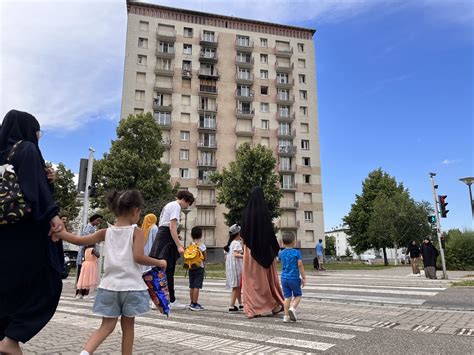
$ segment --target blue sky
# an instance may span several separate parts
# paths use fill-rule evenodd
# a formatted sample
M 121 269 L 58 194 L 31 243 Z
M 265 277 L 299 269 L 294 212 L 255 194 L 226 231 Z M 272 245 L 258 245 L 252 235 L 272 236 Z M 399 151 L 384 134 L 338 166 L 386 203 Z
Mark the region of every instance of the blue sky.
M 448 195 L 449 218 L 442 220 L 443 228 L 472 228 L 467 186 L 457 180 L 464 176 L 474 176 L 473 162 L 474 6 L 471 1 L 395 1 L 339 1 L 335 0 L 299 1 L 244 1 L 233 3 L 217 0 L 181 0 L 179 6 L 184 8 L 314 28 L 318 29 L 315 35 L 325 230 L 339 225 L 361 187 L 361 182 L 371 170 L 380 167 L 406 185 L 415 199 L 433 201 L 428 173 L 435 170 L 440 193 Z M 12 108 L 26 110 L 38 117 L 47 133 L 40 143 L 45 157 L 54 162 L 63 162 L 77 173 L 80 158 L 87 156 L 88 147 L 93 146 L 99 159 L 109 148 L 120 113 L 126 25 L 125 0 L 95 1 L 20 1 L 1 1 L 1 71 L 0 116 Z M 164 0 L 153 2 L 176 7 L 177 1 Z

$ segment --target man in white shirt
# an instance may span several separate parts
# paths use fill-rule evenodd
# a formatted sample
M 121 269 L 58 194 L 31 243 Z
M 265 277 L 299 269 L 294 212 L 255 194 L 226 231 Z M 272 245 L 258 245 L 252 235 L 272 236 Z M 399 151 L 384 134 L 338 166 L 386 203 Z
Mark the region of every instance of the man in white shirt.
M 178 192 L 176 201 L 171 202 L 166 205 L 161 212 L 159 220 L 159 230 L 150 252 L 149 256 L 158 259 L 165 259 L 167 263 L 166 273 L 170 298 L 170 305 L 172 309 L 185 309 L 186 306 L 177 302 L 175 297 L 174 282 L 174 276 L 176 263 L 180 255 L 184 253 L 184 248 L 179 238 L 177 229 L 179 224 L 181 209 L 185 209 L 192 205 L 194 201 L 194 195 L 188 191 L 184 190 Z

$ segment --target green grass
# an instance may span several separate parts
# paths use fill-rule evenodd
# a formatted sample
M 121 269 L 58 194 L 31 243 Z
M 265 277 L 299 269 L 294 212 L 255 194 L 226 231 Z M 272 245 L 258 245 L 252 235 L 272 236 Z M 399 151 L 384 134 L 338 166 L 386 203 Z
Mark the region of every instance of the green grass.
M 451 285 L 457 287 L 474 287 L 474 280 L 464 280 L 460 281 L 452 282 Z

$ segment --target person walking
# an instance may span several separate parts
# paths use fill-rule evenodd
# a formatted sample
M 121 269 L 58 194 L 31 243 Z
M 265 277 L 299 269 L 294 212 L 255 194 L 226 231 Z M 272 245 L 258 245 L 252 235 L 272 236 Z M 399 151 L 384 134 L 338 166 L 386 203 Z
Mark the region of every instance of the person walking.
M 167 261 L 167 267 L 166 271 L 170 300 L 170 305 L 171 309 L 186 309 L 187 306 L 176 301 L 174 285 L 174 276 L 176 263 L 180 255 L 185 252 L 178 235 L 178 226 L 182 209 L 187 208 L 193 204 L 194 200 L 193 194 L 185 190 L 177 192 L 176 200 L 169 203 L 162 209 L 159 220 L 159 228 L 158 233 L 151 250 L 149 256 L 158 259 L 163 259 Z
M 158 231 L 158 228 L 156 224 L 157 222 L 157 218 L 155 214 L 147 214 L 145 216 L 141 227 L 143 231 L 144 235 L 144 254 L 148 256 L 150 252 Z
M 227 244 L 224 248 L 226 259 L 225 265 L 226 275 L 226 287 L 232 290 L 229 312 L 234 313 L 243 310 L 243 305 L 241 295 L 242 274 L 243 264 L 243 250 L 241 242 L 242 240 L 240 234 L 241 227 L 235 223 L 229 229 L 229 238 Z M 239 306 L 234 305 L 237 299 L 239 303 Z
M 0 353 L 21 354 L 20 342 L 25 343 L 35 336 L 51 319 L 57 307 L 62 289 L 61 277 L 64 267 L 64 257 L 62 243 L 53 242 L 47 234 L 64 229 L 62 221 L 58 215 L 59 209 L 53 198 L 53 182 L 55 175 L 53 170 L 47 169 L 37 142 L 41 136 L 40 124 L 35 117 L 28 113 L 11 109 L 6 115 L 1 126 L 0 139 L 0 169 L 3 164 L 11 164 L 19 180 L 19 185 L 29 208 L 23 218 L 15 223 L 0 224 L 1 247 L 0 254 Z
M 431 242 L 430 238 L 428 236 L 424 238 L 423 246 L 422 244 L 421 249 L 421 255 L 423 262 L 424 267 L 425 277 L 431 279 L 437 279 L 436 274 L 436 264 L 437 256 L 439 255 L 438 251 Z
M 273 227 L 271 213 L 265 200 L 263 191 L 261 187 L 254 187 L 251 191 L 247 204 L 242 214 L 241 229 L 241 235 L 244 242 L 244 251 L 242 281 L 242 293 L 244 305 L 244 311 L 249 318 L 270 313 L 276 314 L 283 311 L 283 306 L 284 300 L 279 281 L 276 265 L 276 258 L 280 249 Z
M 127 190 L 120 192 L 114 191 L 107 193 L 106 198 L 107 207 L 117 216 L 115 225 L 111 225 L 106 229 L 102 229 L 90 235 L 81 237 L 64 231 L 54 234 L 52 238 L 60 238 L 77 245 L 92 245 L 104 241 L 104 275 L 98 289 L 93 308 L 93 312 L 102 316 L 101 326 L 91 334 L 80 355 L 91 355 L 109 335 L 113 333 L 119 317 L 122 331 L 122 354 L 132 354 L 134 338 L 134 317 L 149 311 L 149 295 L 147 287 L 142 278 L 141 264 L 166 268 L 166 261 L 157 259 L 144 255 L 144 238 L 143 231 L 136 227 L 144 203 L 141 193 L 136 190 Z
M 88 296 L 90 291 L 96 288 L 99 283 L 98 277 L 97 262 L 98 259 L 94 252 L 94 245 L 86 246 L 84 262 L 83 261 L 81 273 L 76 286 L 81 292 L 81 295 L 86 298 L 92 298 Z
M 420 249 L 415 240 L 412 240 L 410 244 L 407 248 L 407 253 L 409 254 L 412 271 L 413 275 L 421 276 L 420 275 L 419 263 L 420 253 Z
M 318 270 L 321 271 L 325 271 L 325 270 L 323 266 L 324 262 L 324 247 L 322 239 L 319 239 L 319 240 L 315 247 L 316 255 L 318 262 Z

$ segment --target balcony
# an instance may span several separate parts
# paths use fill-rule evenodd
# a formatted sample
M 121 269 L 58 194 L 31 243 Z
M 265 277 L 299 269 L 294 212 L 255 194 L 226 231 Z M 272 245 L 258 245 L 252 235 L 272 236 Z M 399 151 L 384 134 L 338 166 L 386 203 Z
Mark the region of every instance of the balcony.
M 163 49 L 157 48 L 155 53 L 156 57 L 161 58 L 171 59 L 175 57 L 175 52 L 174 48 Z
M 252 68 L 254 65 L 254 58 L 244 58 L 237 56 L 235 60 L 235 64 L 240 67 L 245 68 Z
M 294 182 L 290 183 L 284 184 L 282 184 L 280 189 L 285 192 L 295 192 L 298 188 L 298 184 Z
M 190 69 L 182 69 L 182 78 L 185 79 L 191 79 L 192 77 L 192 70 Z
M 295 156 L 297 151 L 297 147 L 295 146 L 279 146 L 278 145 L 277 150 L 278 155 L 283 156 Z
M 295 219 L 283 219 L 281 217 L 277 224 L 278 228 L 282 230 L 294 230 L 299 228 L 300 226 L 300 222 Z
M 294 67 L 294 63 L 290 63 L 289 65 L 284 64 L 281 62 L 276 61 L 275 66 L 275 71 L 278 73 L 290 73 L 293 71 Z
M 211 79 L 218 80 L 219 78 L 219 74 L 217 69 L 212 70 L 200 69 L 199 68 L 198 77 L 204 79 Z
M 283 200 L 282 199 L 280 206 L 281 209 L 286 210 L 297 210 L 299 207 L 299 201 Z
M 154 99 L 152 107 L 153 107 L 153 110 L 159 111 L 170 112 L 174 109 L 173 108 L 171 104 L 165 105 L 162 101 Z
M 242 109 L 236 108 L 236 116 L 237 118 L 248 119 L 253 119 L 255 113 L 254 109 Z
M 167 138 L 165 138 L 161 140 L 161 144 L 165 147 L 168 148 L 170 147 L 172 143 L 171 139 Z
M 201 131 L 216 131 L 217 129 L 217 124 L 216 120 L 209 120 L 203 121 L 205 120 L 200 120 L 198 123 L 198 130 Z
M 276 47 L 274 50 L 274 52 L 275 56 L 279 57 L 290 58 L 293 54 L 293 48 L 291 47 Z
M 241 101 L 253 101 L 254 99 L 254 91 L 252 90 L 241 90 L 237 89 L 235 92 L 235 98 Z
M 278 94 L 275 96 L 276 102 L 277 104 L 286 105 L 290 105 L 294 103 L 295 101 L 295 96 L 293 95 L 282 94 Z
M 209 218 L 205 219 L 201 218 L 196 218 L 194 221 L 194 226 L 205 227 L 215 227 L 217 224 L 217 219 L 215 218 Z
M 154 70 L 156 75 L 171 77 L 175 76 L 174 75 L 174 69 L 170 67 L 165 67 L 157 65 Z
M 237 83 L 237 84 L 252 85 L 254 81 L 254 76 L 252 73 L 248 74 L 238 73 L 235 75 L 235 79 Z
M 198 178 L 196 181 L 196 186 L 199 187 L 213 187 L 216 185 L 207 178 Z
M 200 103 L 198 107 L 198 112 L 201 113 L 209 112 L 213 113 L 217 113 L 218 109 L 218 105 L 217 103 L 213 105 L 204 105 L 204 106 Z
M 171 31 L 159 31 L 158 29 L 157 34 L 157 40 L 165 42 L 175 42 L 176 40 L 176 32 L 175 30 Z
M 294 139 L 296 136 L 296 129 L 290 130 L 277 128 L 276 130 L 277 136 L 278 138 L 289 139 Z
M 211 197 L 205 198 L 200 198 L 198 197 L 195 204 L 197 208 L 198 207 L 216 207 L 217 205 L 215 198 L 209 198 Z
M 255 133 L 256 130 L 254 126 L 248 127 L 239 127 L 239 125 L 236 125 L 235 130 L 235 134 L 238 136 L 243 136 L 252 137 Z
M 155 118 L 156 121 L 159 127 L 163 130 L 171 130 L 172 126 L 172 122 L 171 118 Z
M 167 84 L 161 83 L 155 83 L 154 87 L 154 91 L 155 91 L 159 93 L 166 93 L 170 94 L 173 93 L 173 87 L 167 86 Z
M 251 40 L 246 40 L 237 38 L 235 42 L 235 47 L 236 51 L 243 52 L 252 52 L 254 47 L 254 42 Z
M 296 116 L 295 112 L 291 113 L 291 114 L 289 113 L 277 112 L 276 117 L 277 121 L 280 122 L 292 122 L 295 120 L 295 116 Z
M 200 38 L 200 45 L 203 46 L 215 48 L 218 46 L 218 36 L 217 34 L 213 34 L 213 35 L 201 33 Z
M 199 54 L 199 61 L 205 63 L 211 63 L 213 64 L 218 62 L 218 55 L 216 51 L 215 53 L 205 52 L 201 51 Z
M 204 96 L 215 96 L 218 94 L 218 90 L 216 86 L 204 85 L 200 85 L 199 90 L 199 95 Z
M 296 165 L 294 164 L 289 165 L 283 164 L 279 164 L 278 167 L 278 172 L 281 173 L 289 173 L 293 174 L 296 173 Z
M 199 159 L 198 161 L 197 159 L 197 167 L 200 168 L 216 169 L 217 167 L 217 161 L 215 160 L 210 161 L 208 160 L 203 160 Z
M 208 150 L 212 149 L 213 150 L 217 149 L 217 142 L 205 141 L 198 141 L 197 144 L 197 148 L 200 149 Z
M 275 84 L 276 88 L 281 89 L 291 89 L 293 88 L 295 83 L 294 79 L 291 79 L 287 81 L 283 81 L 278 79 L 275 79 Z

